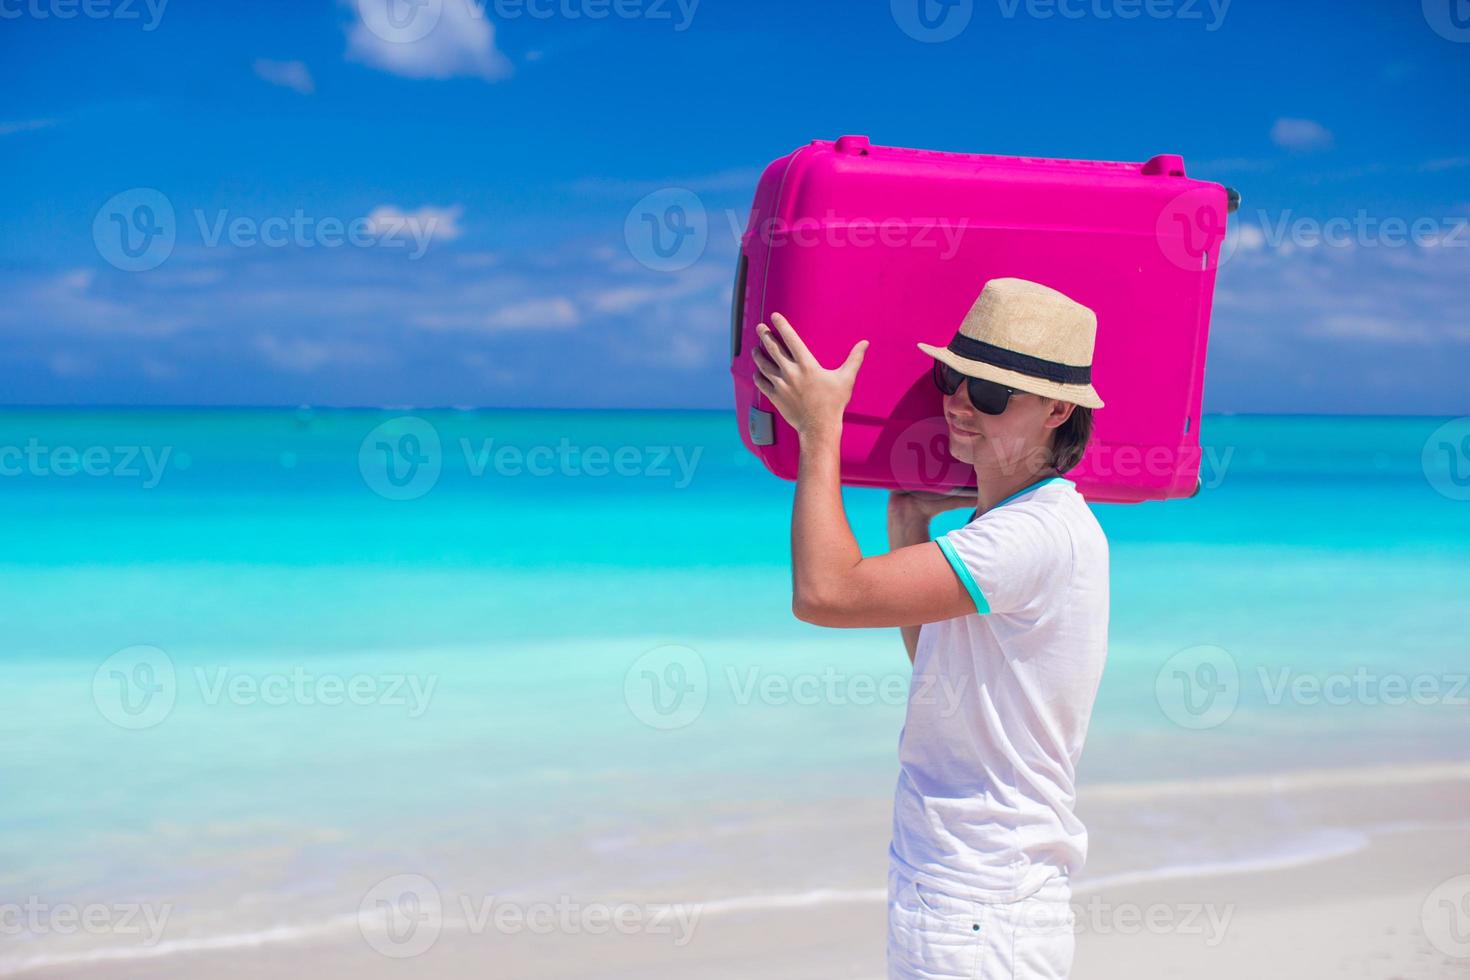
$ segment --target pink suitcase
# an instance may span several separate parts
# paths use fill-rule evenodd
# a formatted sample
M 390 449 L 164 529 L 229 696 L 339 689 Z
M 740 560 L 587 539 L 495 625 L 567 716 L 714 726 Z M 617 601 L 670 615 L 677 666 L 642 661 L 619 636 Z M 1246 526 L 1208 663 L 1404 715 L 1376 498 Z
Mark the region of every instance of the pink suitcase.
M 1092 380 L 1105 404 L 1095 413 L 1093 438 L 1080 464 L 1065 474 L 1091 502 L 1131 502 L 1193 496 L 1200 486 L 1199 426 L 1207 335 L 1214 285 L 1229 212 L 1239 203 L 1233 190 L 1186 177 L 1181 157 L 1163 154 L 1141 164 L 988 156 L 877 146 L 861 135 L 833 141 L 815 141 L 770 164 L 759 181 L 740 256 L 733 301 L 731 369 L 742 439 L 775 475 L 796 478 L 798 437 L 752 382 L 756 326 L 778 311 L 787 317 L 822 364 L 834 368 L 860 338 L 871 341 L 845 417 L 841 472 L 845 485 L 938 491 L 973 486 L 973 469 L 949 456 L 940 394 L 931 381 L 932 360 L 915 347 L 917 340 L 944 346 L 987 280 L 1015 276 L 1049 285 L 1094 309 L 1099 317 Z

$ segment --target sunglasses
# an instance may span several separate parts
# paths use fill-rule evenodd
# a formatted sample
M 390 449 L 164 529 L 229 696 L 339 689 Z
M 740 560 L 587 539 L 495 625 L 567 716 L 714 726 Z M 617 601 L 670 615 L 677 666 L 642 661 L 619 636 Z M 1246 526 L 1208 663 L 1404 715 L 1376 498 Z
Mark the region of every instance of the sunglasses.
M 1005 412 L 1011 395 L 1017 393 L 1018 389 L 1011 388 L 988 380 L 965 375 L 937 359 L 934 363 L 933 378 L 937 387 L 947 396 L 953 394 L 962 382 L 967 382 L 967 392 L 972 405 L 979 411 L 988 415 L 1000 415 Z

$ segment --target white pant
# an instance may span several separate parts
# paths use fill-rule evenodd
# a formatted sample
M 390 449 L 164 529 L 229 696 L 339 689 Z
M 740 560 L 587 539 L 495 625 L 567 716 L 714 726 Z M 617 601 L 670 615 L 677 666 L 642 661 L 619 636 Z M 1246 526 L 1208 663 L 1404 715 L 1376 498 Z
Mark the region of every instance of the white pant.
M 1075 947 L 1069 878 L 1054 877 L 1035 895 L 1014 903 L 989 903 L 944 892 L 914 881 L 891 863 L 888 878 L 888 977 L 897 980 L 1065 980 L 1070 971 Z

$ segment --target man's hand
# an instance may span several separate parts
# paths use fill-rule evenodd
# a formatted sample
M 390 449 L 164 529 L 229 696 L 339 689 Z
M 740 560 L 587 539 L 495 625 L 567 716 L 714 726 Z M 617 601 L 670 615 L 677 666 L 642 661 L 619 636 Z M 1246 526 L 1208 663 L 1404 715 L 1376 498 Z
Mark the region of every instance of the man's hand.
M 756 328 L 763 349 L 754 350 L 753 357 L 757 370 L 753 380 L 757 389 L 767 396 L 790 425 L 801 435 L 840 430 L 842 414 L 850 398 L 857 373 L 869 342 L 863 339 L 855 345 L 842 365 L 832 370 L 825 369 L 817 361 L 784 316 L 774 312 L 770 320 L 781 337 L 779 342 L 769 326 L 763 323 Z
M 977 505 L 976 494 L 972 491 L 963 491 L 951 494 L 899 491 L 895 490 L 890 493 L 888 508 L 890 526 L 926 526 L 931 519 L 941 513 L 955 509 L 967 508 L 974 509 Z
M 967 507 L 974 508 L 977 503 L 975 492 L 966 491 L 950 494 L 938 494 L 894 490 L 889 495 L 887 518 L 890 552 L 930 542 L 930 524 L 933 517 L 948 510 Z M 900 624 L 901 635 L 910 661 L 915 659 L 921 627 L 913 624 Z

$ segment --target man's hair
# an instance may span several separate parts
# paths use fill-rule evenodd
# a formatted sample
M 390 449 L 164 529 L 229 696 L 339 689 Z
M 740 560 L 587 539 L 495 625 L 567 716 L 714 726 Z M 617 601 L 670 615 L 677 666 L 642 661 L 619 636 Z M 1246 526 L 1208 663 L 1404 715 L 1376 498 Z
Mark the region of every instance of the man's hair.
M 1091 437 L 1093 421 L 1093 409 L 1076 404 L 1067 420 L 1054 431 L 1052 441 L 1052 465 L 1060 472 L 1064 472 L 1076 466 L 1081 459 Z

